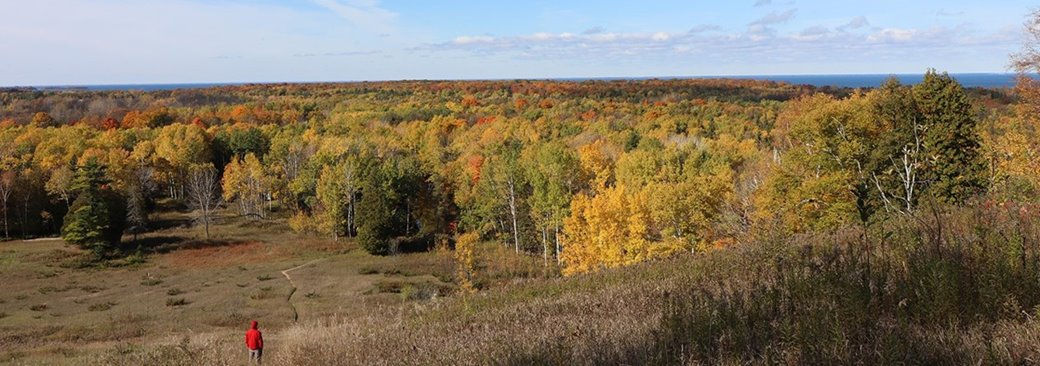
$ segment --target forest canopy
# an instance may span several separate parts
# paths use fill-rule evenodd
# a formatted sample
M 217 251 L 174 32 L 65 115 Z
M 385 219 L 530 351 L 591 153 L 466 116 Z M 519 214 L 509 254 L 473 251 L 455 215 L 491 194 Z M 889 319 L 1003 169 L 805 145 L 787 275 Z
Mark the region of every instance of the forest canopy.
M 500 242 L 518 253 L 536 255 L 568 275 L 729 246 L 766 229 L 795 233 L 857 227 L 868 231 L 871 224 L 910 214 L 924 205 L 1036 199 L 1040 172 L 1034 110 L 1016 101 L 1021 90 L 965 89 L 947 74 L 929 71 L 920 85 L 891 82 L 872 90 L 835 89 L 746 80 L 520 81 L 415 81 L 331 84 L 265 84 L 165 91 L 44 91 L 17 88 L 0 92 L 0 191 L 5 237 L 33 237 L 59 233 L 72 219 L 97 221 L 107 212 L 126 213 L 126 218 L 105 227 L 127 227 L 127 233 L 148 230 L 148 210 L 158 198 L 176 200 L 200 212 L 200 224 L 209 224 L 207 213 L 220 205 L 257 220 L 285 217 L 294 230 L 335 238 L 354 237 L 371 253 L 386 254 L 453 244 L 456 236 Z M 110 239 L 110 249 L 127 249 L 134 243 Z M 83 176 L 100 173 L 91 189 L 84 188 Z M 105 208 L 90 216 L 82 207 Z M 88 238 L 113 237 L 90 232 Z

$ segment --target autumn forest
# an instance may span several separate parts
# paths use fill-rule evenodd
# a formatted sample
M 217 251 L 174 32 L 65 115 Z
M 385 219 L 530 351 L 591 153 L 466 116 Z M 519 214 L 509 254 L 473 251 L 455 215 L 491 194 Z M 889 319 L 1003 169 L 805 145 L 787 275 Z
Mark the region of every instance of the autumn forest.
M 1015 88 L 967 88 L 942 70 L 923 70 L 923 82 L 904 85 L 894 78 L 876 88 L 817 87 L 779 82 L 730 79 L 423 81 L 255 84 L 153 91 L 8 88 L 0 90 L 0 203 L 4 243 L 0 243 L 0 273 L 20 281 L 0 307 L 0 361 L 78 360 L 101 364 L 236 364 L 242 326 L 252 318 L 270 326 L 271 358 L 276 364 L 917 364 L 1018 364 L 1037 359 L 1040 323 L 1040 82 L 1030 76 L 1040 69 L 1040 54 L 1028 48 L 1011 59 L 1020 76 Z M 152 342 L 153 328 L 183 324 L 194 329 Z

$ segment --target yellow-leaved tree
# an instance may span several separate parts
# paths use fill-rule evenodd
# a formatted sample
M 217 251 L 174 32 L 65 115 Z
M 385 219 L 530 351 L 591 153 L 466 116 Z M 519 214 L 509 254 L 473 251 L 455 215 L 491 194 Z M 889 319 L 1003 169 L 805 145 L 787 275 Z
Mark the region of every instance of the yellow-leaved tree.
M 622 184 L 602 190 L 595 197 L 582 194 L 576 195 L 571 203 L 571 215 L 564 222 L 565 243 L 561 258 L 563 265 L 562 272 L 567 276 L 607 268 L 612 268 L 632 264 L 651 259 L 665 257 L 686 249 L 682 241 L 669 239 L 661 240 L 653 222 L 649 197 L 649 192 L 641 190 L 631 191 Z
M 477 267 L 477 246 L 479 242 L 479 234 L 475 232 L 468 233 L 457 235 L 455 242 L 455 248 L 453 255 L 456 266 L 456 277 L 460 287 L 464 293 L 471 293 L 476 291 L 475 282 Z

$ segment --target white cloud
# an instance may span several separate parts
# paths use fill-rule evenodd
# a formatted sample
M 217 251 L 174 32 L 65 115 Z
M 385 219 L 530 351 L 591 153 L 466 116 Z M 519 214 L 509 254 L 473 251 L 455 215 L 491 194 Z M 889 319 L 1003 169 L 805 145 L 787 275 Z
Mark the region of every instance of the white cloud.
M 869 22 L 865 16 L 860 16 L 851 20 L 847 23 L 837 28 L 839 31 L 846 32 L 846 31 L 860 29 L 870 25 Z
M 820 39 L 825 37 L 831 33 L 831 31 L 829 28 L 822 26 L 812 26 L 814 27 L 807 28 L 798 34 L 792 36 L 793 39 L 801 41 L 811 41 Z
M 758 25 L 762 26 L 766 26 L 776 24 L 785 23 L 793 18 L 796 14 L 798 9 L 790 9 L 783 12 L 772 12 L 750 23 L 749 25 L 754 26 Z
M 913 29 L 885 28 L 878 32 L 868 36 L 867 40 L 871 42 L 907 42 L 913 40 L 920 31 Z
M 705 25 L 700 25 L 692 27 L 687 33 L 700 33 L 721 30 L 721 26 L 709 24 L 703 24 Z
M 502 56 L 516 60 L 571 61 L 623 63 L 627 60 L 650 60 L 679 62 L 690 57 L 717 62 L 781 63 L 818 62 L 860 62 L 867 59 L 904 61 L 910 57 L 936 58 L 931 65 L 939 67 L 943 65 L 938 55 L 961 52 L 966 49 L 1000 49 L 1016 43 L 1017 39 L 1006 34 L 981 33 L 967 28 L 883 28 L 872 32 L 856 33 L 842 31 L 851 25 L 861 28 L 867 27 L 865 18 L 835 28 L 819 25 L 792 32 L 782 32 L 762 24 L 751 25 L 743 32 L 642 32 L 581 34 L 567 33 L 536 33 L 528 35 L 495 37 L 483 36 L 462 36 L 453 41 L 416 47 L 411 51 L 446 52 L 461 52 L 486 57 L 492 55 Z
M 377 33 L 383 32 L 387 32 L 393 29 L 393 23 L 397 17 L 396 13 L 388 10 L 381 7 L 378 0 L 310 0 L 314 3 L 335 13 L 352 24 L 365 30 Z
M 490 43 L 495 41 L 495 38 L 490 36 L 459 36 L 454 39 L 453 43 L 457 45 L 465 45 L 483 43 Z
M 356 26 L 340 20 L 337 14 L 319 9 L 285 5 L 270 1 L 125 1 L 48 0 L 44 1 L 0 1 L 0 14 L 19 14 L 0 21 L 0 54 L 5 54 L 0 73 L 0 85 L 21 85 L 227 81 L 276 81 L 336 79 L 373 75 L 385 68 L 386 63 L 365 62 L 371 57 L 292 57 L 307 54 L 320 55 L 380 49 L 389 54 L 397 41 L 358 31 Z
M 588 35 L 592 34 L 596 34 L 605 32 L 605 28 L 601 26 L 597 26 L 590 28 L 583 31 L 582 34 Z

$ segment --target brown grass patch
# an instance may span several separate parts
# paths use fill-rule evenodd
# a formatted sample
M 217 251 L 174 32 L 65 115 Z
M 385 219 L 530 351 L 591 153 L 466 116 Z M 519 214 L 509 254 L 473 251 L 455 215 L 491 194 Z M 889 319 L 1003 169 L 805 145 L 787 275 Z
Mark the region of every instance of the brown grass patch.
M 268 261 L 276 257 L 277 253 L 271 250 L 261 243 L 257 242 L 244 243 L 219 246 L 179 250 L 163 255 L 162 261 L 171 267 L 190 268 L 204 268 L 223 267 Z

